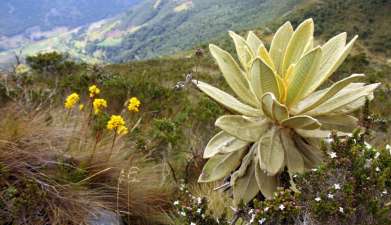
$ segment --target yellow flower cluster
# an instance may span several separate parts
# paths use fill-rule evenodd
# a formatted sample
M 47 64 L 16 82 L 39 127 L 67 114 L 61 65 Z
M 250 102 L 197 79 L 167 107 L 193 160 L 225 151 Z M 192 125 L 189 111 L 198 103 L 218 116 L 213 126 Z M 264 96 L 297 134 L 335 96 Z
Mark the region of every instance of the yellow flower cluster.
M 107 101 L 103 99 L 94 99 L 93 104 L 94 112 L 96 115 L 100 113 L 103 108 L 107 108 Z
M 128 133 L 128 129 L 125 125 L 125 122 L 121 115 L 112 115 L 110 119 L 107 124 L 107 128 L 108 130 L 116 132 L 119 135 L 124 135 Z
M 129 100 L 128 109 L 131 112 L 139 112 L 139 108 L 141 104 L 141 102 L 135 97 L 133 97 Z
M 80 98 L 78 94 L 77 93 L 73 93 L 67 97 L 65 101 L 64 105 L 66 109 L 72 109 L 75 105 L 76 104 L 79 102 Z
M 93 85 L 89 87 L 90 97 L 91 98 L 93 98 L 100 93 L 100 89 L 95 85 Z
M 80 104 L 79 107 L 79 111 L 83 111 L 84 109 L 84 104 Z

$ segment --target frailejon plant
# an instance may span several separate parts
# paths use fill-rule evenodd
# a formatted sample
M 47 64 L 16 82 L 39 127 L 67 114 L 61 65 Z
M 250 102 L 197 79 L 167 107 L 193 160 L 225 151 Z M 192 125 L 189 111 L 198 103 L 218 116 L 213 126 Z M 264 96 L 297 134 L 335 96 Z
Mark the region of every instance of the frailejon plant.
M 230 31 L 230 35 L 234 41 L 239 61 L 239 65 L 230 54 L 214 45 L 210 45 L 210 52 L 215 59 L 225 79 L 237 98 L 217 88 L 203 82 L 194 80 L 194 84 L 207 95 L 236 114 L 234 115 L 224 115 L 216 120 L 215 125 L 223 130 L 210 140 L 205 149 L 203 157 L 208 159 L 199 178 L 199 182 L 212 182 L 230 176 L 230 186 L 233 192 L 234 204 L 247 203 L 260 192 L 270 200 L 279 185 L 279 176 L 285 169 L 291 177 L 296 173 L 302 173 L 322 162 L 321 140 L 329 137 L 332 130 L 336 131 L 339 136 L 349 135 L 357 124 L 357 119 L 349 114 L 365 104 L 366 99 L 372 100 L 374 91 L 380 84 L 367 85 L 356 82 L 365 75 L 355 74 L 332 84 L 329 88 L 317 90 L 336 70 L 348 55 L 357 37 L 346 44 L 347 34 L 342 33 L 334 37 L 321 46 L 313 47 L 314 24 L 312 19 L 307 19 L 294 30 L 289 21 L 281 26 L 275 34 L 268 51 L 263 43 L 252 31 L 246 39 Z M 293 180 L 290 185 L 294 188 Z

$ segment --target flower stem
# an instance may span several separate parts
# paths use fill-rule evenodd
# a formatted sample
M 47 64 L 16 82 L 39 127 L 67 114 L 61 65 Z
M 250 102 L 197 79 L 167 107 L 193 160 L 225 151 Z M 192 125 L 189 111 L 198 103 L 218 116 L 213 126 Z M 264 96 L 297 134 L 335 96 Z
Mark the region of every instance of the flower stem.
M 96 138 L 95 136 L 95 141 L 92 153 L 89 160 L 89 164 L 92 162 L 96 152 L 97 144 L 99 143 L 101 134 L 100 131 L 97 131 Z
M 115 129 L 114 131 L 114 135 L 112 143 L 110 150 L 109 156 L 107 161 L 109 161 L 111 158 L 113 150 L 117 136 L 117 133 Z

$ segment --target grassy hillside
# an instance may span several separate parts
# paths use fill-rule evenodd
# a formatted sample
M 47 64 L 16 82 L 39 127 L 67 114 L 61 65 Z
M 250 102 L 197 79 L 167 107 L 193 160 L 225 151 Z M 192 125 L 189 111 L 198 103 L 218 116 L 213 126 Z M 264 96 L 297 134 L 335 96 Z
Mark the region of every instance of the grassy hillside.
M 369 1 L 361 0 L 349 0 L 345 1 L 339 0 L 320 0 L 318 1 L 309 1 L 300 8 L 290 15 L 284 17 L 279 21 L 289 19 L 296 25 L 305 18 L 313 18 L 317 25 L 316 30 L 316 34 L 325 39 L 327 39 L 340 32 L 347 32 L 350 37 L 357 34 L 362 48 L 368 48 L 374 57 L 378 56 L 388 59 L 391 57 L 391 31 L 390 27 L 391 19 L 391 2 L 386 0 L 373 0 Z

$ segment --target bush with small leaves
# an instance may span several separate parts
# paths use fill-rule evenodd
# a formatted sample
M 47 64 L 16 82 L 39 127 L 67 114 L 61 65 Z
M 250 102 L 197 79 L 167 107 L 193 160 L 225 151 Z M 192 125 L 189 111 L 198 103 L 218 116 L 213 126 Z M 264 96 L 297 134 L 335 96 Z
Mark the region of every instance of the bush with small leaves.
M 327 150 L 327 157 L 324 164 L 302 175 L 294 175 L 296 187 L 301 193 L 296 193 L 291 190 L 281 190 L 276 192 L 273 199 L 262 201 L 254 200 L 254 209 L 250 210 L 253 214 L 251 224 L 262 224 L 266 225 L 285 224 L 290 225 L 309 224 L 313 225 L 330 224 L 336 224 L 340 225 L 351 224 L 364 225 L 369 224 L 384 225 L 391 224 L 391 148 L 377 149 L 371 146 L 364 140 L 363 135 L 356 132 L 353 136 L 343 140 L 334 135 Z
M 205 198 L 195 196 L 190 192 L 185 184 L 181 184 L 180 189 L 180 193 L 178 199 L 173 202 L 175 209 L 174 215 L 176 216 L 176 223 L 183 225 L 229 225 L 225 214 L 222 215 L 221 218 L 214 218 L 208 211 L 208 200 Z

